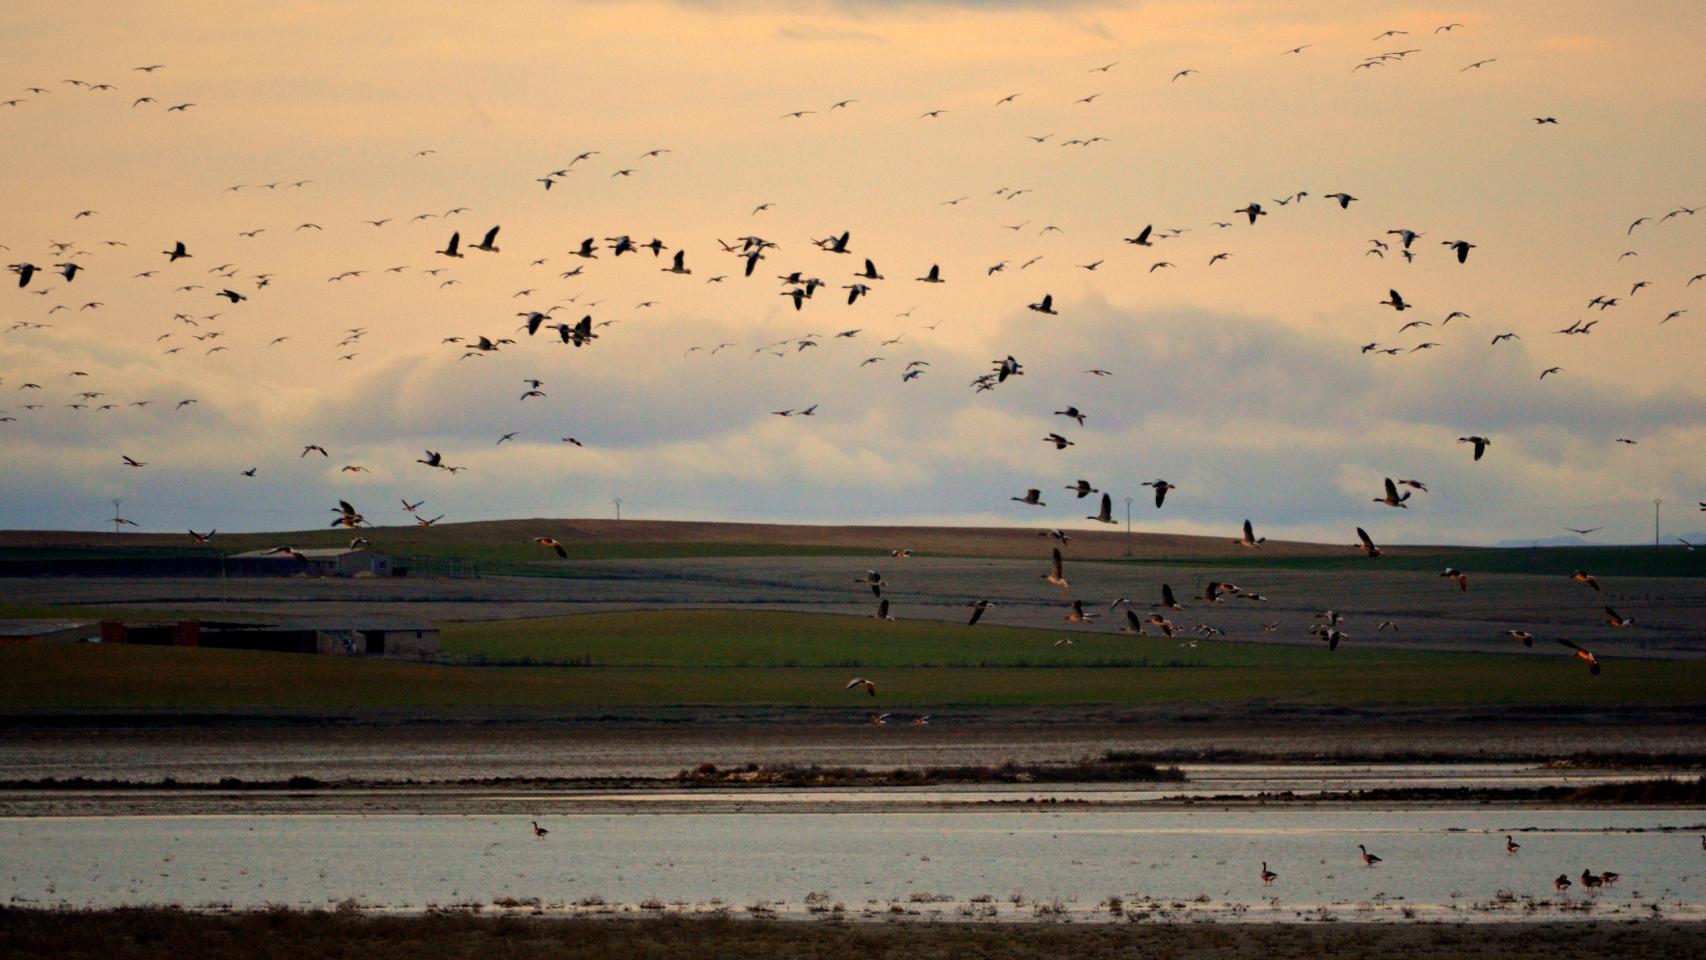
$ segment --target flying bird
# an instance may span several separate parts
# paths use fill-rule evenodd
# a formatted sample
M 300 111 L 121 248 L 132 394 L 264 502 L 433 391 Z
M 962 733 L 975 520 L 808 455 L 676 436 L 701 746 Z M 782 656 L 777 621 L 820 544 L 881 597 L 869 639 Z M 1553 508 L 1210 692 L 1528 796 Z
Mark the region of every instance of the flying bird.
M 1264 537 L 1258 538 L 1254 536 L 1251 520 L 1245 519 L 1243 523 L 1243 534 L 1242 538 L 1233 542 L 1241 546 L 1253 548 L 1259 548 L 1263 542 L 1268 538 Z
M 1408 491 L 1400 495 L 1397 490 L 1393 480 L 1388 477 L 1384 479 L 1385 497 L 1374 498 L 1374 502 L 1384 504 L 1391 507 L 1407 508 L 1407 501 L 1412 494 Z
M 1359 526 L 1356 531 L 1360 541 L 1361 548 L 1367 557 L 1371 559 L 1382 557 L 1383 553 L 1374 543 L 1369 535 L 1364 529 Z
M 1587 664 L 1590 674 L 1597 675 L 1601 672 L 1601 664 L 1593 653 L 1573 642 L 1563 638 L 1557 638 L 1556 642 L 1562 646 L 1572 650 L 1575 658 L 1582 660 Z
M 1178 488 L 1173 484 L 1165 480 L 1159 479 L 1155 481 L 1147 481 L 1142 483 L 1143 486 L 1151 486 L 1154 490 L 1156 508 L 1161 507 L 1168 492 Z

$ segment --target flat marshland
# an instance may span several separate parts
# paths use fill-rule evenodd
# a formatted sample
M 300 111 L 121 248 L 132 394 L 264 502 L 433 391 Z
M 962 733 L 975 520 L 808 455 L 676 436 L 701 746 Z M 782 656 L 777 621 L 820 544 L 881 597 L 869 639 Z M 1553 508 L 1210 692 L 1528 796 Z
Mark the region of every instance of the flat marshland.
M 442 652 L 416 660 L 126 644 L 0 645 L 0 829 L 9 848 L 42 868 L 9 880 L 0 944 L 5 956 L 86 956 L 110 930 L 122 956 L 191 955 L 390 956 L 1132 956 L 1574 956 L 1697 951 L 1705 895 L 1695 866 L 1706 711 L 1706 573 L 1680 551 L 1625 548 L 1553 552 L 1399 548 L 1372 564 L 1331 545 L 1274 543 L 1255 553 L 1212 538 L 1141 538 L 1076 533 L 1065 551 L 1069 590 L 1042 584 L 1051 542 L 1032 530 L 836 529 L 528 521 L 365 532 L 412 570 L 406 579 L 25 576 L 0 579 L 0 618 L 84 621 L 425 622 L 438 627 Z M 187 553 L 168 539 L 7 536 L 0 555 L 14 570 L 59 560 Z M 1591 896 L 1555 894 L 1552 878 L 1587 866 L 1625 872 L 1625 885 Z M 330 546 L 344 538 L 318 531 L 233 538 L 225 549 L 280 542 Z M 1175 637 L 1122 633 L 1128 611 L 1165 613 Z M 1348 637 L 1333 651 L 1309 632 L 1334 609 Z M 894 621 L 877 618 L 866 570 L 880 568 Z M 1595 676 L 1554 637 L 1594 649 L 1604 668 Z M 1435 575 L 1447 564 L 1474 571 L 1469 591 Z M 1380 850 L 1387 864 L 1369 871 L 1356 860 L 1358 841 Z M 564 560 L 528 542 L 539 533 L 571 544 Z M 1062 622 L 1071 599 L 1099 617 L 1091 625 Z M 1599 573 L 1603 594 L 1567 577 L 1578 564 Z M 197 910 L 41 911 L 175 904 Z M 1214 601 L 1204 587 L 1230 579 L 1243 593 Z M 978 626 L 965 624 L 971 599 L 994 601 Z M 1633 628 L 1607 628 L 1604 605 L 1636 619 Z M 1267 860 L 1284 889 L 1265 886 L 1254 871 Z M 1501 634 L 1512 627 L 1538 634 L 1531 648 Z M 1183 608 L 1155 610 L 1165 583 Z M 300 914 L 348 898 L 348 911 Z

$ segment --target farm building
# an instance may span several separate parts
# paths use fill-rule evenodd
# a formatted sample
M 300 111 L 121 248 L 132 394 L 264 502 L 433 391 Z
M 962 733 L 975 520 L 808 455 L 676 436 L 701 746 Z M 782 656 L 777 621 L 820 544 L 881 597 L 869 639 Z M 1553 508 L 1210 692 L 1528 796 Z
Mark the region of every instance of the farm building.
M 390 556 L 367 549 L 321 548 L 295 551 L 301 557 L 258 550 L 235 554 L 228 560 L 241 563 L 244 573 L 251 567 L 263 575 L 270 573 L 289 575 L 299 574 L 318 577 L 391 576 L 393 571 Z
M 104 620 L 97 630 L 87 629 L 83 633 L 97 636 L 102 643 L 181 646 L 337 655 L 428 657 L 441 653 L 439 631 L 436 625 L 410 621 L 378 620 L 304 620 L 267 623 L 210 621 L 182 621 L 175 623 L 130 623 Z

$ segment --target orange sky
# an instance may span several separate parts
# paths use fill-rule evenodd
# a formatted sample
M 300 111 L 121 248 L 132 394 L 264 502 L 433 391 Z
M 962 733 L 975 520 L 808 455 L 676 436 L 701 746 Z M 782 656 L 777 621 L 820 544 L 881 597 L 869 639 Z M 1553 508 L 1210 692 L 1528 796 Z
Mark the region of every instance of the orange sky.
M 304 527 L 338 497 L 381 505 L 426 496 L 452 519 L 606 513 L 619 495 L 629 516 L 850 522 L 1080 523 L 1088 502 L 1023 508 L 1006 497 L 1083 478 L 1142 505 L 1156 476 L 1181 485 L 1164 510 L 1139 513 L 1144 528 L 1233 534 L 1246 515 L 1275 535 L 1342 539 L 1359 522 L 1392 541 L 1526 539 L 1604 523 L 1613 541 L 1650 536 L 1652 498 L 1688 508 L 1702 496 L 1702 336 L 1706 221 L 1667 212 L 1701 205 L 1701 9 L 1508 2 L 1457 7 L 1320 3 L 1079 4 L 849 2 L 816 4 L 295 4 L 211 12 L 202 4 L 0 10 L 0 89 L 24 102 L 0 110 L 7 262 L 60 263 L 48 243 L 71 242 L 86 272 L 0 293 L 3 327 L 0 357 L 0 453 L 9 468 L 0 526 L 96 527 L 116 496 L 146 529 Z M 612 324 L 585 350 L 531 340 L 468 361 L 444 336 L 512 335 L 518 311 L 555 305 Z M 566 254 L 584 238 L 621 234 L 685 249 L 692 276 L 672 276 L 648 253 L 582 262 Z M 780 243 L 749 280 L 715 242 L 754 233 Z M 500 223 L 499 254 L 435 257 L 453 228 L 474 235 Z M 1372 505 L 1383 475 L 1430 480 L 1408 511 Z M 795 269 L 829 283 L 796 314 L 775 277 Z M 1027 374 L 984 394 L 967 384 L 1009 353 Z M 866 255 L 887 277 L 854 307 L 841 298 Z M 1121 242 L 1148 224 L 1186 231 L 1148 249 Z M 456 477 L 412 463 L 426 447 L 469 469 Z M 851 229 L 850 258 L 819 252 L 809 240 Z M 823 345 L 773 356 L 756 348 L 816 333 Z M 1457 436 L 1494 436 L 1487 460 L 1471 463 Z M 1387 229 L 1422 231 L 1407 265 Z M 547 193 L 537 178 L 595 150 Z M 1253 227 L 1231 212 L 1254 199 L 1272 211 Z M 1367 343 L 1431 350 L 1392 357 L 1357 352 Z M 169 266 L 158 252 L 180 239 L 196 256 Z M 1392 287 L 1417 307 L 1400 315 L 1378 304 Z M 1356 71 L 1365 57 L 1409 48 L 1404 59 Z M 1083 428 L 1051 413 L 1071 403 L 1091 414 Z M 1459 266 L 1439 240 L 1478 244 Z M 1061 453 L 1040 442 L 1052 430 L 1077 443 Z M 1342 189 L 1360 198 L 1345 211 L 1322 196 Z M 251 296 L 235 306 L 212 296 L 221 285 Z M 310 442 L 333 453 L 317 463 L 296 456 Z M 1059 317 L 1025 310 L 1050 292 Z M 1588 337 L 1550 332 L 1597 318 Z M 1619 296 L 1616 308 L 1585 310 L 1594 295 Z M 915 283 L 936 262 L 948 283 Z M 817 403 L 815 418 L 772 416 Z M 547 397 L 518 400 L 535 376 Z

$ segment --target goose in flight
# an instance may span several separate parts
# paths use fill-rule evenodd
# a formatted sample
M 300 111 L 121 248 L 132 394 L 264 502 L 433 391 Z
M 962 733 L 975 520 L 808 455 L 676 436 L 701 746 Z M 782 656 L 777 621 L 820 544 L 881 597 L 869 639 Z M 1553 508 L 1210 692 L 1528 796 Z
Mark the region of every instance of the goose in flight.
M 1460 588 L 1460 592 L 1466 592 L 1468 588 L 1468 577 L 1460 571 L 1453 567 L 1448 567 L 1437 576 L 1444 578 L 1452 579 L 1456 581 Z
M 1572 532 L 1584 537 L 1603 528 L 1603 526 L 1595 526 L 1597 527 L 1583 529 L 1575 528 L 1562 528 L 1568 531 Z
M 1385 491 L 1385 496 L 1374 498 L 1373 502 L 1382 503 L 1391 507 L 1407 508 L 1407 501 L 1412 494 L 1407 491 L 1400 495 L 1397 490 L 1393 480 L 1388 476 L 1384 481 Z
M 1136 237 L 1124 238 L 1124 242 L 1131 244 L 1142 246 L 1153 246 L 1150 237 L 1153 228 L 1152 224 L 1144 227 Z
M 1211 603 L 1220 603 L 1223 595 L 1230 594 L 1236 594 L 1240 592 L 1240 588 L 1233 584 L 1223 582 L 1211 581 L 1205 586 L 1204 599 Z
M 1050 315 L 1059 315 L 1052 305 L 1052 294 L 1046 294 L 1040 301 L 1028 305 L 1027 309 L 1037 312 Z
M 1050 584 L 1066 590 L 1070 587 L 1063 573 L 1063 560 L 1059 547 L 1054 547 L 1051 552 L 1051 568 L 1049 573 L 1045 574 L 1043 578 Z
M 1156 507 L 1160 509 L 1169 490 L 1177 489 L 1176 485 L 1162 479 L 1154 481 L 1147 481 L 1142 483 L 1143 486 L 1151 486 L 1154 490 Z
M 1526 647 L 1532 648 L 1535 638 L 1533 634 L 1527 631 L 1512 629 L 1508 629 L 1501 632 L 1501 636 L 1505 636 L 1519 641 Z
M 849 690 L 862 687 L 871 697 L 876 697 L 876 684 L 871 680 L 864 678 L 855 678 L 847 683 L 844 689 Z
M 684 266 L 684 260 L 685 254 L 683 250 L 676 250 L 673 256 L 672 267 L 662 268 L 662 272 L 669 272 L 684 275 L 693 272 Z
M 1102 492 L 1091 485 L 1089 481 L 1081 479 L 1073 485 L 1066 486 L 1065 489 L 1076 493 L 1077 498 L 1081 499 L 1092 493 Z
M 1544 380 L 1549 375 L 1561 373 L 1563 368 L 1555 366 L 1546 369 L 1541 372 L 1539 379 Z
M 1380 301 L 1379 304 L 1392 306 L 1397 311 L 1401 312 L 1414 306 L 1406 302 L 1396 289 L 1389 289 L 1389 299 Z
M 1366 556 L 1372 559 L 1381 557 L 1383 553 L 1374 543 L 1366 531 L 1359 526 L 1356 529 L 1360 542 L 1360 546 Z
M 1036 506 L 1046 506 L 1046 503 L 1040 500 L 1040 490 L 1036 488 L 1029 488 L 1023 497 L 1009 497 L 1010 500 Z
M 426 459 L 418 459 L 414 461 L 435 468 L 443 466 L 442 459 L 442 455 L 438 452 L 426 450 Z M 406 501 L 404 505 L 409 512 L 413 512 L 413 508 L 408 506 Z
M 1101 499 L 1099 514 L 1085 517 L 1088 519 L 1107 524 L 1112 524 L 1116 523 L 1112 516 L 1111 496 L 1104 492 Z
M 972 611 L 967 626 L 974 626 L 981 618 L 988 607 L 995 605 L 995 602 L 984 599 L 978 599 L 968 604 Z
M 329 458 L 329 454 L 322 446 L 315 444 L 309 444 L 304 447 L 302 452 L 299 454 L 299 458 L 305 457 L 311 452 L 318 452 L 324 457 Z
M 182 241 L 178 241 L 171 250 L 161 252 L 169 257 L 169 263 L 174 262 L 179 259 L 193 257 L 187 251 L 185 245 Z
M 1590 674 L 1597 675 L 1601 672 L 1601 666 L 1595 655 L 1591 652 L 1571 641 L 1561 638 L 1557 638 L 1556 642 L 1561 645 L 1574 651 L 1573 656 L 1584 661 L 1588 666 Z
M 366 522 L 364 516 L 356 510 L 348 501 L 338 500 L 338 506 L 330 510 L 340 515 L 329 525 L 350 528 L 358 526 Z
M 1323 195 L 1323 198 L 1336 200 L 1343 209 L 1347 209 L 1350 203 L 1360 199 L 1344 192 Z
M 1135 611 L 1129 609 L 1125 610 L 1126 625 L 1120 629 L 1121 633 L 1133 635 L 1145 635 L 1144 622 Z
M 1600 592 L 1601 588 L 1596 578 L 1584 570 L 1576 570 L 1571 575 L 1571 579 L 1575 581 L 1584 582 L 1596 592 Z
M 1175 73 L 1172 77 L 1170 82 L 1175 82 L 1179 79 L 1191 75 L 1200 73 L 1201 72 L 1193 68 L 1186 68 Z
M 443 519 L 444 515 L 442 515 L 429 519 L 417 516 L 416 519 L 417 524 L 424 527 L 429 527 L 434 525 L 439 521 Z M 454 468 L 457 470 L 463 469 L 461 468 Z
M 944 283 L 940 276 L 939 265 L 933 263 L 926 275 L 915 279 L 921 282 L 932 283 Z
M 1241 539 L 1234 541 L 1238 545 L 1251 548 L 1259 548 L 1265 541 L 1267 537 L 1262 537 L 1258 538 L 1254 536 L 1252 522 L 1246 518 L 1243 523 L 1243 535 Z
M 1475 248 L 1476 245 L 1467 241 L 1460 240 L 1456 241 L 1441 241 L 1441 244 L 1452 248 L 1456 255 L 1457 260 L 1460 264 L 1466 262 L 1469 250 Z
M 1633 626 L 1635 622 L 1630 618 L 1625 618 L 1612 608 L 1606 605 L 1603 609 L 1607 616 L 1607 622 L 1610 626 L 1618 628 L 1625 628 Z
M 1462 443 L 1469 443 L 1473 445 L 1473 459 L 1478 462 L 1482 457 L 1487 447 L 1491 445 L 1491 440 L 1487 438 L 1479 436 L 1469 436 L 1465 437 L 1459 437 L 1457 442 Z
M 1243 213 L 1247 215 L 1250 224 L 1254 224 L 1259 216 L 1267 215 L 1267 211 L 1264 210 L 1259 202 L 1252 201 L 1246 207 L 1237 209 L 1232 212 L 1237 213 Z
M 1471 69 L 1477 69 L 1487 64 L 1497 61 L 1497 58 L 1489 58 L 1474 62 L 1461 69 L 1460 72 L 1465 72 Z
M 1405 228 L 1397 228 L 1386 231 L 1387 235 L 1394 235 L 1399 237 L 1402 243 L 1403 249 L 1409 249 L 1414 240 L 1425 234 Z
M 1054 444 L 1057 450 L 1064 450 L 1066 447 L 1075 445 L 1075 442 L 1070 440 L 1059 434 L 1051 432 L 1041 440 Z
M 870 588 L 874 596 L 881 597 L 881 590 L 887 584 L 878 570 L 870 569 L 862 577 L 856 578 L 853 582 Z
M 488 230 L 480 242 L 470 245 L 470 249 L 480 250 L 486 252 L 499 252 L 499 248 L 494 243 L 496 236 L 501 228 L 501 226 L 494 226 Z
M 413 513 L 427 501 L 422 500 L 411 504 L 405 499 L 401 499 L 400 501 L 403 508 L 406 512 Z M 416 461 L 420 463 L 425 461 Z
M 877 609 L 873 616 L 876 619 L 893 622 L 895 618 L 889 614 L 890 606 L 890 602 L 887 598 L 879 599 Z
M 1074 599 L 1071 603 L 1069 613 L 1062 618 L 1064 622 L 1089 624 L 1094 622 L 1096 615 L 1087 613 L 1083 610 L 1082 601 Z M 1064 637 L 1062 641 L 1057 641 L 1055 645 L 1059 647 L 1063 642 L 1070 643 L 1070 638 Z
M 566 559 L 568 555 L 565 546 L 554 538 L 546 537 L 537 537 L 532 540 L 536 544 L 553 549 L 560 558 Z
M 461 258 L 465 255 L 459 252 L 460 236 L 459 231 L 455 231 L 452 235 L 445 249 L 434 252 L 439 254 L 454 258 Z
M 850 238 L 850 231 L 844 231 L 841 235 L 813 241 L 821 249 L 827 252 L 842 254 L 848 253 L 847 244 Z
M 1502 341 L 1514 339 L 1521 339 L 1517 333 L 1513 332 L 1509 332 L 1497 335 L 1491 340 L 1491 345 L 1496 345 Z

